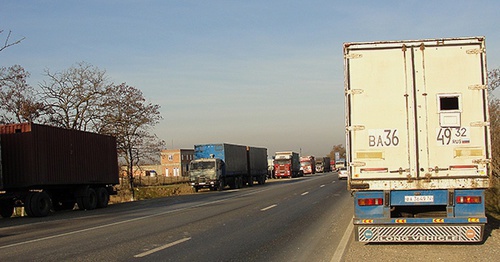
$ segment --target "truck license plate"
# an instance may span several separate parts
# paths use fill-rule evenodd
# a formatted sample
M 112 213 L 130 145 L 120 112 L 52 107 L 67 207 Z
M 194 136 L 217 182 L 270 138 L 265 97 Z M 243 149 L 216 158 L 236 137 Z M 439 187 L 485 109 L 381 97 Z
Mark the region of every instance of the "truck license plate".
M 426 195 L 424 196 L 405 196 L 405 202 L 409 202 L 413 203 L 418 202 L 434 202 L 434 196 L 430 195 Z

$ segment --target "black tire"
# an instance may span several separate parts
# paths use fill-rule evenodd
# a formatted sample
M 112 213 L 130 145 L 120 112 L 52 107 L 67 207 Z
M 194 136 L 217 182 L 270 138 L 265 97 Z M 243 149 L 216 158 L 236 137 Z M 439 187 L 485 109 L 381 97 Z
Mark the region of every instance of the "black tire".
M 14 211 L 14 202 L 11 200 L 3 200 L 5 201 L 0 201 L 0 215 L 4 218 L 10 218 L 12 215 Z
M 247 185 L 250 187 L 254 186 L 253 185 L 253 178 L 254 177 L 251 176 L 247 177 Z
M 100 187 L 96 189 L 97 199 L 97 208 L 105 208 L 108 206 L 109 200 L 109 194 L 105 187 Z
M 52 201 L 49 195 L 45 192 L 32 192 L 28 194 L 28 195 L 25 202 L 25 210 L 28 216 L 37 217 L 43 217 L 48 215 L 49 214 L 52 207 Z
M 24 210 L 27 216 L 32 217 L 34 217 L 34 215 L 31 209 L 31 198 L 33 197 L 34 193 L 30 192 L 26 195 L 26 197 L 24 201 Z
M 77 199 L 77 202 L 79 209 L 84 210 L 92 210 L 96 208 L 97 206 L 97 195 L 96 191 L 92 188 L 87 187 L 85 188 L 81 190 L 83 190 L 80 194 Z
M 236 187 L 236 178 L 231 178 L 230 180 L 229 178 L 228 184 L 230 188 L 231 189 L 235 189 Z
M 262 175 L 259 177 L 258 184 L 261 185 L 265 184 L 266 180 L 266 177 L 263 175 Z
M 223 178 L 222 180 L 221 178 L 217 187 L 218 192 L 219 191 L 222 191 L 224 189 L 225 185 Z

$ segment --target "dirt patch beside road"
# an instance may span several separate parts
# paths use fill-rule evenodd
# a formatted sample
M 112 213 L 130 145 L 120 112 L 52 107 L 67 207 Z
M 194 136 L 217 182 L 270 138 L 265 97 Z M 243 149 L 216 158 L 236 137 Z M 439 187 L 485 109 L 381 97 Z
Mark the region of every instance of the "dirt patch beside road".
M 474 244 L 456 243 L 437 243 L 433 244 L 423 243 L 405 243 L 377 244 L 373 243 L 369 244 L 352 241 L 344 257 L 346 262 L 363 261 L 374 261 L 394 262 L 409 261 L 413 262 L 418 261 L 451 261 L 455 262 L 466 261 L 483 261 L 488 262 L 497 260 L 500 256 L 500 220 L 493 217 L 488 217 L 488 223 L 485 228 L 485 239 L 483 243 Z

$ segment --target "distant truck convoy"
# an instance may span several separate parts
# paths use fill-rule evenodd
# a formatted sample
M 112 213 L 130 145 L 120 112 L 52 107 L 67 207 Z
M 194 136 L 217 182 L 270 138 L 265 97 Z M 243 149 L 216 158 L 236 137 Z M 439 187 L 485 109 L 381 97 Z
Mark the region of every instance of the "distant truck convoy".
M 346 135 L 347 160 L 349 171 L 348 188 L 353 192 L 355 211 L 353 220 L 356 240 L 364 242 L 481 242 L 487 220 L 485 213 L 485 190 L 490 186 L 491 172 L 491 145 L 488 106 L 485 37 L 468 37 L 398 41 L 344 43 Z
M 317 157 L 315 161 L 315 167 L 316 173 L 330 172 L 330 158 L 328 157 Z
M 253 147 L 223 143 L 218 144 L 213 144 L 195 145 L 194 150 L 194 160 L 190 162 L 189 174 L 191 186 L 197 191 L 202 188 L 208 188 L 211 190 L 223 190 L 227 185 L 231 188 L 239 188 L 246 184 L 249 186 L 253 186 L 255 180 L 260 184 L 264 184 L 268 173 L 267 154 L 267 149 L 263 148 Z
M 343 157 L 342 159 L 339 159 L 335 161 L 335 168 L 337 171 L 344 167 L 346 167 L 346 161 Z
M 295 152 L 291 151 L 287 151 L 283 152 L 275 152 L 274 164 L 275 176 L 277 178 L 293 178 L 302 176 L 303 174 L 301 170 L 299 154 Z
M 304 156 L 300 157 L 301 170 L 303 171 L 303 174 L 315 174 L 316 170 L 315 165 L 315 157 L 313 156 Z
M 97 208 L 105 208 L 108 204 L 110 194 L 117 194 L 112 187 L 119 183 L 117 150 L 115 137 L 80 131 L 35 124 L 23 123 L 23 124 L 0 125 L 1 162 L 0 177 L 0 215 L 5 218 L 12 216 L 15 207 L 23 207 L 28 216 L 37 217 L 47 216 L 53 210 L 72 209 L 76 203 L 80 209 L 89 210 Z

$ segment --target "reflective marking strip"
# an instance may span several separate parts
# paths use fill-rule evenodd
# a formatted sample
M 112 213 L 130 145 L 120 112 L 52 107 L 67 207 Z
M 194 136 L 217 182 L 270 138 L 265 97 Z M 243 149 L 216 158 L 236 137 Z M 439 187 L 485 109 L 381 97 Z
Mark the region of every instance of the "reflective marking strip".
M 272 205 L 261 209 L 261 211 L 265 211 L 275 207 L 278 205 L 274 204 Z
M 433 219 L 433 223 L 444 223 L 444 219 Z
M 479 225 L 469 226 L 465 225 L 455 226 L 438 225 L 428 226 L 415 226 L 400 225 L 396 226 L 359 226 L 357 230 L 357 234 L 360 242 L 479 242 L 482 238 L 482 228 L 485 226 Z
M 184 238 L 168 244 L 150 250 L 139 254 L 134 256 L 135 257 L 140 258 L 162 250 L 173 246 L 178 244 L 182 243 L 191 239 L 191 237 L 187 237 L 189 238 Z
M 468 222 L 474 223 L 478 223 L 480 221 L 479 218 L 468 218 Z
M 396 218 L 395 223 L 406 223 L 406 219 L 397 219 Z

